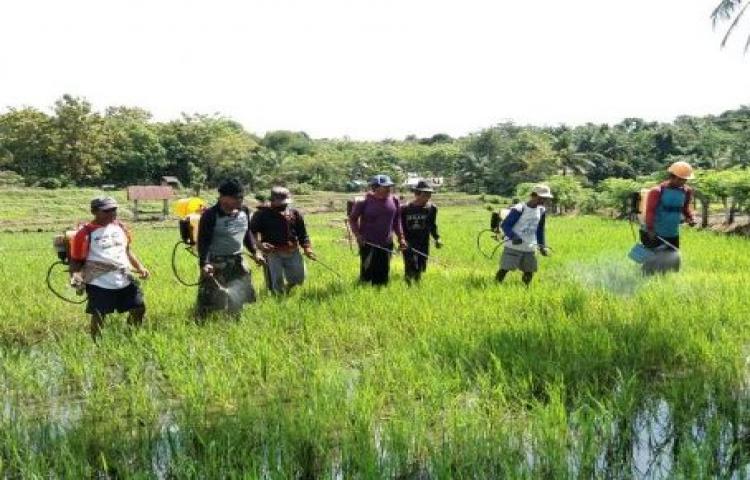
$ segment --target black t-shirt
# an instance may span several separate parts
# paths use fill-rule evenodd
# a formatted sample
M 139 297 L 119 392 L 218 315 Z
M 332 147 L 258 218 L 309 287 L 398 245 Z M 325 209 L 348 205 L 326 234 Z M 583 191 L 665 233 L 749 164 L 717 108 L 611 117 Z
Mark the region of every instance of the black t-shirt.
M 437 217 L 437 208 L 434 204 L 429 203 L 424 206 L 419 206 L 412 203 L 402 206 L 400 214 L 405 237 L 407 242 L 424 244 L 429 242 L 430 234 L 437 241 L 439 237 L 436 221 Z

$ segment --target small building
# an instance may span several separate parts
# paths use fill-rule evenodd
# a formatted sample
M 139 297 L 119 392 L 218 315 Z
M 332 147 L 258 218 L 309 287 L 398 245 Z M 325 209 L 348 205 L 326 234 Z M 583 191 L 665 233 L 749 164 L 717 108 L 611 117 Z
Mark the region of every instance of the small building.
M 127 189 L 127 200 L 133 202 L 133 210 L 134 220 L 137 221 L 140 213 L 147 213 L 140 210 L 141 202 L 150 202 L 163 201 L 162 216 L 163 220 L 169 215 L 169 202 L 175 195 L 172 186 L 129 186 Z
M 416 187 L 417 183 L 421 180 L 427 180 L 432 184 L 434 188 L 439 188 L 443 186 L 444 182 L 444 177 L 424 177 L 416 173 L 412 172 L 407 172 L 407 178 L 401 186 L 407 189 L 412 189 Z
M 169 186 L 176 190 L 180 190 L 183 188 L 181 183 L 179 179 L 175 176 L 161 176 L 161 186 Z

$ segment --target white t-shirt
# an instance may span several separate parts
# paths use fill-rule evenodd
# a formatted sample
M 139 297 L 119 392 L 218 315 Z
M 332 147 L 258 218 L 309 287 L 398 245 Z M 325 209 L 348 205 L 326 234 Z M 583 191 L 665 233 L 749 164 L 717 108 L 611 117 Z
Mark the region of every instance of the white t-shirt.
M 505 247 L 520 251 L 529 252 L 534 252 L 537 244 L 537 239 L 536 234 L 541 218 L 545 211 L 544 206 L 530 207 L 524 203 L 520 203 L 510 208 L 521 213 L 520 217 L 515 224 L 512 229 L 515 234 L 522 239 L 523 243 L 516 245 L 512 244 L 512 240 L 506 240 Z
M 96 277 L 90 284 L 107 289 L 120 289 L 129 286 L 132 280 L 128 274 L 130 263 L 127 255 L 128 237 L 123 228 L 117 224 L 112 223 L 97 229 L 90 233 L 90 245 L 87 260 L 119 266 L 119 269 Z

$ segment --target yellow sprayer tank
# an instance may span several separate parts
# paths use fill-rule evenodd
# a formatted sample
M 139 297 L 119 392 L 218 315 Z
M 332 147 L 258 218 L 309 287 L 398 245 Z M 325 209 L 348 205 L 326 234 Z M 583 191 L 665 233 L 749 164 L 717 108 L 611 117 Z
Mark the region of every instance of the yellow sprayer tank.
M 192 213 L 179 220 L 179 226 L 180 234 L 182 241 L 189 245 L 193 246 L 197 245 L 199 222 L 201 217 L 201 213 Z
M 207 203 L 202 199 L 198 197 L 190 197 L 177 200 L 173 206 L 173 213 L 180 218 L 186 218 L 188 215 L 199 212 L 207 207 Z

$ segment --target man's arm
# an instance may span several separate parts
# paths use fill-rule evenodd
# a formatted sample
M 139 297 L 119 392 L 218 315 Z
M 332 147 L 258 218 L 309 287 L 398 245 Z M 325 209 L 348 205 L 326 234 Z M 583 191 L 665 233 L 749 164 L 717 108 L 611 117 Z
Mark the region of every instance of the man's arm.
M 132 251 L 129 244 L 126 250 L 127 255 L 131 265 L 141 278 L 148 278 L 150 275 L 150 273 L 135 255 Z
M 251 215 L 249 209 L 243 206 L 243 210 L 248 217 L 248 226 L 247 230 L 243 239 L 244 246 L 252 253 L 253 257 L 257 259 L 258 249 L 257 242 L 255 236 L 251 227 L 253 218 L 257 215 Z
M 654 231 L 654 228 L 657 208 L 659 204 L 661 195 L 661 189 L 658 187 L 651 189 L 648 194 L 647 199 L 646 205 L 645 220 L 647 231 L 652 232 Z
M 209 249 L 212 241 L 213 233 L 216 221 L 216 212 L 212 209 L 208 209 L 200 216 L 198 231 L 198 255 L 200 268 L 209 263 Z
M 694 193 L 691 188 L 686 188 L 685 202 L 683 206 L 683 214 L 687 222 L 691 225 L 695 224 L 694 212 L 692 208 L 692 204 Z
M 434 240 L 437 242 L 440 240 L 440 236 L 438 232 L 437 219 L 438 210 L 436 206 L 433 205 L 430 211 L 428 218 L 430 233 Z
M 405 239 L 402 225 L 400 211 L 401 213 L 401 208 L 398 201 L 394 196 L 393 201 L 396 208 L 396 213 L 393 218 L 392 224 L 392 228 L 398 239 L 400 247 L 404 248 L 405 244 Z
M 295 229 L 297 240 L 301 246 L 305 249 L 311 248 L 311 242 L 302 213 L 296 210 L 295 209 L 294 214 L 296 221 Z
M 361 240 L 361 233 L 359 225 L 360 218 L 362 214 L 364 201 L 359 201 L 354 204 L 351 214 L 349 215 L 348 220 L 352 233 L 357 241 L 360 242 Z
M 545 232 L 546 220 L 546 212 L 542 212 L 539 223 L 537 227 L 536 234 L 537 245 L 541 247 L 546 246 Z

